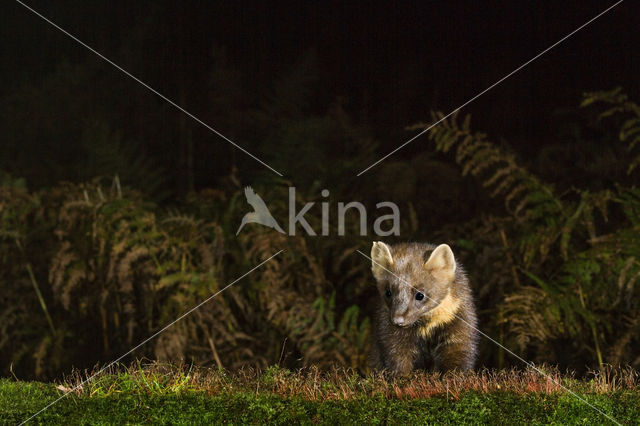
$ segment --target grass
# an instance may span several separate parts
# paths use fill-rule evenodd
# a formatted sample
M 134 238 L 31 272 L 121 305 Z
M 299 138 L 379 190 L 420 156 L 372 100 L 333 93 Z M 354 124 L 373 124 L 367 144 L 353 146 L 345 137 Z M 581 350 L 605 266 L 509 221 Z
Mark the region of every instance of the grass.
M 324 423 L 382 423 L 399 424 L 412 423 L 445 424 L 510 423 L 545 424 L 612 424 L 602 415 L 553 382 L 558 381 L 622 424 L 638 424 L 640 417 L 640 394 L 638 373 L 632 370 L 610 369 L 595 373 L 587 380 L 578 380 L 548 368 L 552 380 L 542 377 L 533 370 L 483 371 L 462 374 L 454 373 L 442 375 L 422 373 L 406 378 L 394 378 L 377 375 L 363 377 L 350 370 L 335 370 L 326 372 L 310 369 L 294 373 L 284 369 L 270 368 L 263 372 L 245 370 L 232 374 L 223 371 L 156 364 L 147 365 L 138 364 L 125 368 L 113 369 L 82 385 L 86 375 L 77 372 L 59 384 L 50 384 L 0 379 L 0 424 L 18 424 L 68 391 L 68 396 L 35 418 L 34 423 L 53 424 L 110 424 L 143 423 L 178 424 L 209 423 L 262 423 L 267 421 L 275 424 Z

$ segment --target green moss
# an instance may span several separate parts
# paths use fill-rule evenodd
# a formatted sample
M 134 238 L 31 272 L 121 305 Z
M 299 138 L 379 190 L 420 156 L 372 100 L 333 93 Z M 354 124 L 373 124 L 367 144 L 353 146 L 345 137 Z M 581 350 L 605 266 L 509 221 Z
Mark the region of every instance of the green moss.
M 267 392 L 237 392 L 210 396 L 204 392 L 187 391 L 177 394 L 129 393 L 111 394 L 107 396 L 68 396 L 36 417 L 35 424 L 114 424 L 137 423 L 170 424 L 217 424 L 221 423 L 244 424 L 261 424 L 265 422 L 276 424 L 352 424 L 356 423 L 385 424 L 485 424 L 607 424 L 606 418 L 570 394 L 517 394 L 504 392 L 486 393 L 465 392 L 457 400 L 441 396 L 424 399 L 387 399 L 381 396 L 370 396 L 344 400 L 315 401 L 299 397 L 283 397 Z M 0 417 L 2 424 L 15 424 L 23 421 L 60 396 L 52 384 L 17 382 L 0 379 Z M 606 394 L 589 394 L 581 396 L 622 423 L 635 423 L 640 417 L 640 391 L 626 391 Z

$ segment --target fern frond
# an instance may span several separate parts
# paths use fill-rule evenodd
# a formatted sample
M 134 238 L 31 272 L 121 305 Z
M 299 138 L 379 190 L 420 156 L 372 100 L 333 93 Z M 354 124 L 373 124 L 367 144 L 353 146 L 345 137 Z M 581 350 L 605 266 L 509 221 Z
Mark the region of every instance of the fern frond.
M 640 106 L 636 103 L 629 100 L 627 95 L 622 92 L 620 87 L 611 90 L 585 93 L 581 105 L 583 107 L 595 104 L 603 104 L 607 105 L 604 110 L 599 113 L 598 118 L 600 120 L 619 115 L 628 117 L 620 127 L 618 137 L 620 141 L 627 143 L 627 150 L 632 154 L 640 141 Z M 634 154 L 628 165 L 627 173 L 631 174 L 636 167 L 640 164 L 640 154 Z
M 559 199 L 553 193 L 550 187 L 543 184 L 531 173 L 517 164 L 512 154 L 505 152 L 487 140 L 486 133 L 473 133 L 470 129 L 470 116 L 465 117 L 462 124 L 457 123 L 457 113 L 429 130 L 429 137 L 435 144 L 437 150 L 443 152 L 455 149 L 455 160 L 462 168 L 462 175 L 470 174 L 479 178 L 483 186 L 491 190 L 491 195 L 495 197 L 500 195 L 504 197 L 505 207 L 515 216 L 521 219 L 528 217 L 535 218 L 545 216 L 562 214 L 563 206 Z M 432 112 L 433 120 L 438 120 L 443 117 L 442 113 Z

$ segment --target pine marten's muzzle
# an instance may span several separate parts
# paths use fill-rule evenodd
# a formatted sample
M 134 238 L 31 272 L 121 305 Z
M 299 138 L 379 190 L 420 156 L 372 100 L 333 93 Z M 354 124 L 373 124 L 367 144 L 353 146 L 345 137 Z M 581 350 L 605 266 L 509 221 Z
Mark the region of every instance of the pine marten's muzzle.
M 411 317 L 409 310 L 409 301 L 410 301 L 408 293 L 406 289 L 402 289 L 396 296 L 392 302 L 390 310 L 390 322 L 394 325 L 399 327 L 403 327 L 411 325 L 414 321 Z

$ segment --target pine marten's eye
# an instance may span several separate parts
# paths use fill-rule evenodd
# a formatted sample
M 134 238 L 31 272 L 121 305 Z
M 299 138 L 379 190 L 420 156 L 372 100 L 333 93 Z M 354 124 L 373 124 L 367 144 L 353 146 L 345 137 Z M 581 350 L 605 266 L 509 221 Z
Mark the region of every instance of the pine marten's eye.
M 424 294 L 421 292 L 417 292 L 415 296 L 415 299 L 419 301 L 422 301 L 424 298 Z
M 385 294 L 385 295 L 387 298 L 391 298 L 392 294 L 390 289 L 386 289 Z

